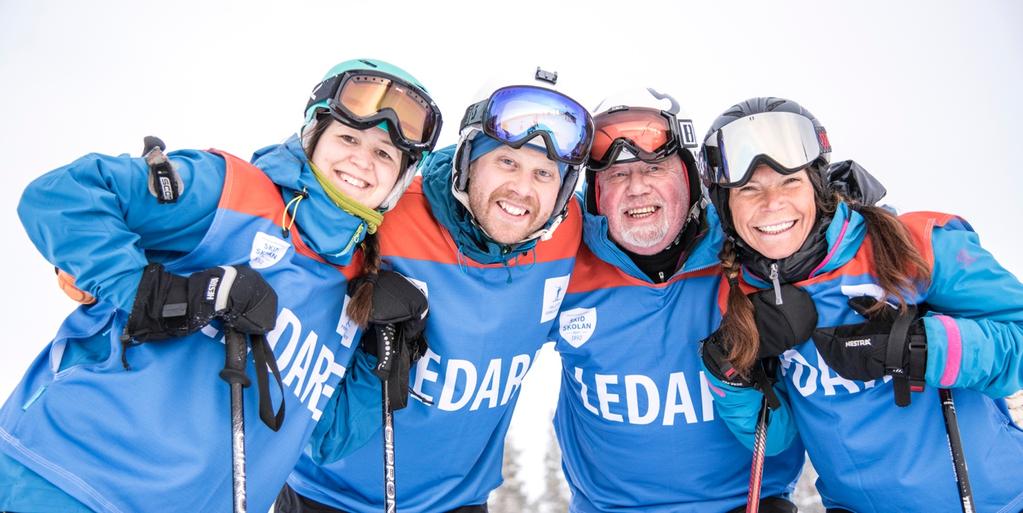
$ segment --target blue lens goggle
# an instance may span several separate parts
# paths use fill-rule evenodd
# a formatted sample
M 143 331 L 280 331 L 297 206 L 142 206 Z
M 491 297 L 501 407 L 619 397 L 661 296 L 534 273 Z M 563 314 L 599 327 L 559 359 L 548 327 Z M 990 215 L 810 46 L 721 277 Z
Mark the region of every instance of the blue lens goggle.
M 513 148 L 519 148 L 534 137 L 540 137 L 544 140 L 548 157 L 556 161 L 578 166 L 586 161 L 593 138 L 594 131 L 592 119 L 587 110 L 574 100 L 556 91 L 539 87 L 522 85 L 505 87 L 497 90 L 487 99 L 470 106 L 462 120 L 460 130 L 478 123 L 484 133 Z

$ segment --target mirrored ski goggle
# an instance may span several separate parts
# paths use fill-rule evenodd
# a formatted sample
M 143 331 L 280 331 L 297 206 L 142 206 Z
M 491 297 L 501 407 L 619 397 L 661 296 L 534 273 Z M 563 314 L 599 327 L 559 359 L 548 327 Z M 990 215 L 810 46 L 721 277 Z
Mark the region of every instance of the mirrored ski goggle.
M 637 159 L 648 163 L 660 162 L 683 147 L 697 147 L 696 139 L 691 120 L 677 120 L 674 115 L 656 109 L 640 107 L 630 107 L 599 114 L 594 119 L 595 133 L 587 165 L 592 171 L 602 171 L 620 160 L 626 161 Z
M 318 85 L 306 108 L 326 99 L 332 115 L 337 119 L 358 129 L 366 129 L 385 122 L 392 142 L 401 149 L 407 151 L 431 151 L 440 135 L 442 121 L 440 110 L 424 90 L 415 85 L 383 73 L 361 70 L 339 74 Z
M 497 90 L 486 100 L 476 103 L 468 108 L 459 129 L 478 123 L 484 133 L 514 148 L 518 148 L 535 137 L 540 137 L 544 140 L 549 158 L 572 165 L 581 165 L 586 159 L 593 137 L 593 122 L 587 110 L 574 100 L 556 91 L 533 86 L 509 86 Z
M 780 173 L 789 174 L 801 170 L 831 150 L 824 127 L 815 128 L 811 119 L 798 114 L 785 112 L 767 112 L 752 115 L 731 122 L 708 135 L 701 150 L 704 178 L 708 184 L 715 184 L 725 187 L 737 187 L 745 184 L 751 177 L 754 169 L 762 164 L 767 164 Z

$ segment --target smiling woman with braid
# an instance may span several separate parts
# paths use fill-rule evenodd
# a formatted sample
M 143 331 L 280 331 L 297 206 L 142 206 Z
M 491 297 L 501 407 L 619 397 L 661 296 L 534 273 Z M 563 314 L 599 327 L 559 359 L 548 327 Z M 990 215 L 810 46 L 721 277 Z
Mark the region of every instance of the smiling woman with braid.
M 150 153 L 147 160 L 91 154 L 35 180 L 25 192 L 18 210 L 30 238 L 51 263 L 76 278 L 83 297 L 97 300 L 72 312 L 0 411 L 0 511 L 73 512 L 230 511 L 233 503 L 230 389 L 219 377 L 226 361 L 222 333 L 230 328 L 252 336 L 248 374 L 258 383 L 244 391 L 247 498 L 250 511 L 266 511 L 309 442 L 331 396 L 339 389 L 361 330 L 369 318 L 374 279 L 368 279 L 346 302 L 349 280 L 362 274 L 364 245 L 367 272 L 375 275 L 380 265 L 376 229 L 412 180 L 418 162 L 432 150 L 441 126 L 440 113 L 419 83 L 405 71 L 382 61 L 364 59 L 341 62 L 329 71 L 306 103 L 304 128 L 283 143 L 258 150 L 251 163 L 218 150 Z M 154 187 L 146 178 L 157 165 L 166 187 Z M 154 197 L 163 189 L 177 194 Z

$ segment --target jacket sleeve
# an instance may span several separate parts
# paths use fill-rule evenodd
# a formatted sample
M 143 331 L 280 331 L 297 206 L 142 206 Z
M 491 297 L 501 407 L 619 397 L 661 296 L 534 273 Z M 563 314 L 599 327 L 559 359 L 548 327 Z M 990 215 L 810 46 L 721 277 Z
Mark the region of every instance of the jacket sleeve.
M 310 438 L 310 454 L 314 462 L 320 465 L 330 464 L 344 458 L 368 443 L 382 427 L 382 418 L 381 381 L 371 372 L 377 363 L 376 357 L 361 350 L 356 350 L 348 371 L 341 383 L 338 390 L 329 400 Z
M 957 219 L 944 226 L 935 228 L 932 237 L 934 260 L 933 274 L 926 301 L 931 309 L 924 321 L 928 341 L 926 382 L 933 386 L 945 388 L 969 388 L 997 398 L 1011 394 L 1023 387 L 1023 284 L 999 264 L 991 254 L 981 247 L 978 237 L 965 222 Z
M 177 203 L 159 204 L 148 188 L 148 167 L 143 159 L 90 154 L 35 179 L 24 192 L 18 207 L 18 214 L 31 241 L 49 262 L 74 276 L 77 287 L 126 311 L 131 309 L 142 268 L 151 261 L 160 262 L 185 254 L 196 247 L 212 222 L 224 183 L 225 165 L 221 157 L 207 152 L 181 151 L 168 156 L 184 182 L 183 192 Z
M 715 411 L 741 443 L 752 450 L 754 443 L 754 436 L 764 395 L 756 389 L 735 387 L 721 382 L 706 368 L 701 359 L 701 367 L 711 389 L 714 403 Z M 770 456 L 778 454 L 790 446 L 796 438 L 797 429 L 792 417 L 787 393 L 779 375 L 777 381 L 773 386 L 775 392 L 780 402 L 780 407 L 770 412 L 767 434 L 765 455 Z

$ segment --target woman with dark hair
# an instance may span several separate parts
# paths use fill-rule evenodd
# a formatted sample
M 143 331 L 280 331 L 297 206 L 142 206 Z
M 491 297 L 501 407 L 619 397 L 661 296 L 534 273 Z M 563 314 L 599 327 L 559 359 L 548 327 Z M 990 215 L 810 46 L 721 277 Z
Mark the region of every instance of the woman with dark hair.
M 701 150 L 704 178 L 728 239 L 722 251 L 727 309 L 719 330 L 703 342 L 703 362 L 714 379 L 716 408 L 735 434 L 750 447 L 764 393 L 772 405 L 766 452 L 775 454 L 799 434 L 820 477 L 816 485 L 829 512 L 959 511 L 960 500 L 936 388 L 953 389 L 976 511 L 1016 512 L 1023 508 L 1023 482 L 1009 470 L 1023 465 L 1023 431 L 1012 424 L 1003 398 L 1023 385 L 1023 285 L 983 248 L 968 223 L 955 216 L 928 211 L 897 216 L 872 204 L 881 197 L 868 181 L 845 180 L 843 189 L 828 184 L 830 145 L 823 127 L 810 113 L 791 100 L 758 97 L 733 106 L 714 122 Z
M 230 511 L 232 506 L 232 418 L 225 365 L 224 333 L 234 329 L 252 338 L 247 374 L 258 379 L 243 395 L 248 421 L 244 424 L 249 510 L 266 512 L 306 445 L 329 399 L 340 386 L 360 332 L 370 318 L 373 289 L 380 263 L 374 232 L 411 181 L 418 162 L 432 150 L 440 130 L 441 114 L 417 80 L 401 69 L 376 59 L 342 61 L 328 72 L 306 103 L 304 128 L 282 143 L 259 150 L 250 163 L 221 151 L 149 152 L 146 159 L 91 154 L 37 179 L 26 189 L 18 211 L 32 241 L 51 263 L 78 279 L 62 278 L 62 286 L 87 302 L 71 314 L 0 411 L 0 511 L 82 512 L 175 511 Z M 348 300 L 349 279 L 367 274 Z

